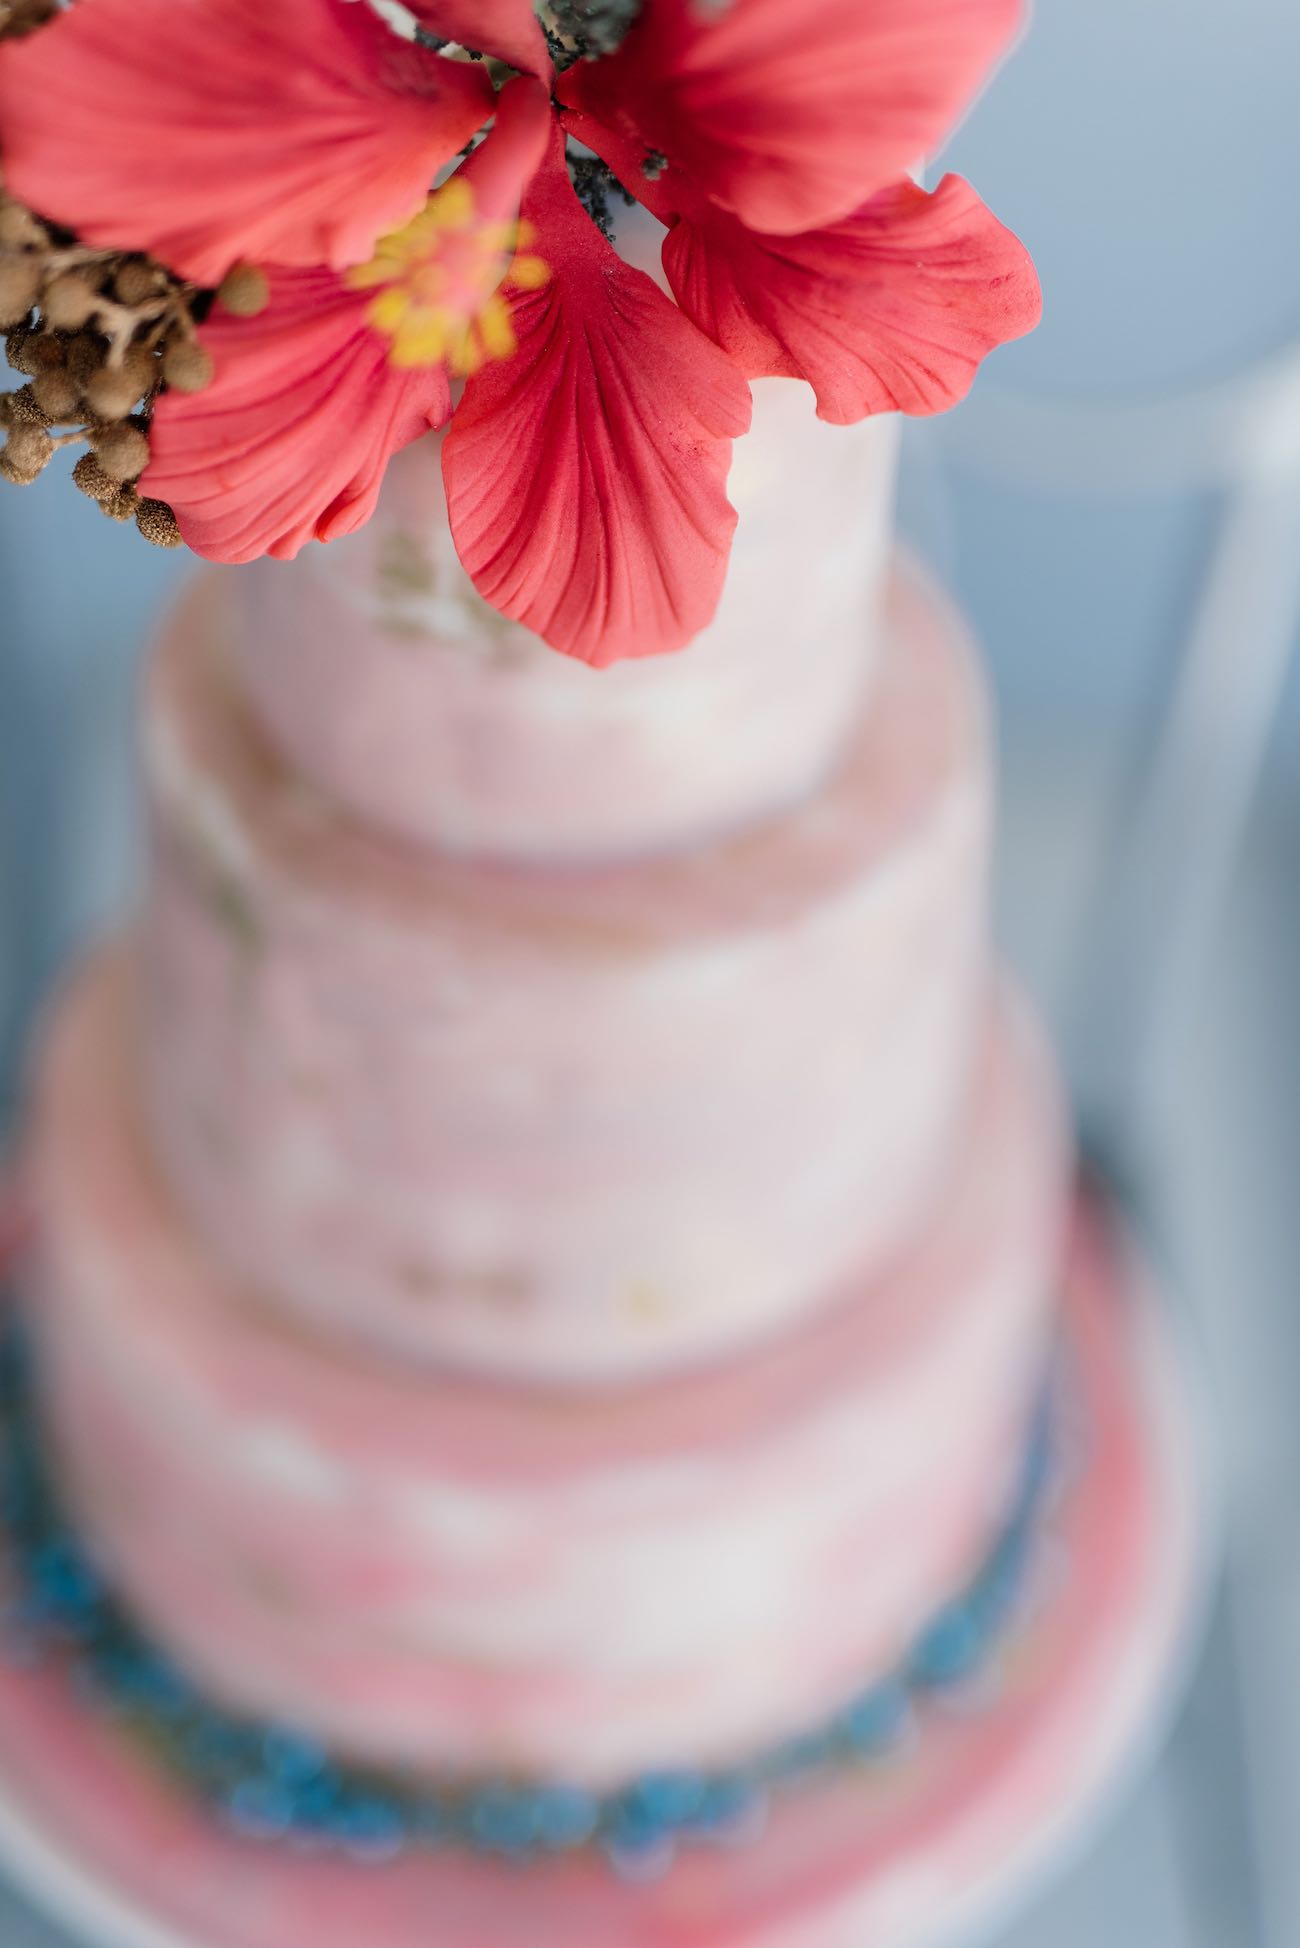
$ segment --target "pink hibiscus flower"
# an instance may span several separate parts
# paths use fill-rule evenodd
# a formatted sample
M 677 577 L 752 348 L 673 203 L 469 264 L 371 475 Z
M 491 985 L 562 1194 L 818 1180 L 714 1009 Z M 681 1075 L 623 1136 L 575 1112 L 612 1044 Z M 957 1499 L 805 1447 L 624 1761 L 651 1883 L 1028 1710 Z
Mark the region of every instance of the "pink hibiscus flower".
M 749 425 L 749 379 L 775 374 L 808 380 L 822 417 L 842 424 L 882 410 L 933 413 L 963 396 L 983 355 L 1037 322 L 1039 291 L 1025 251 L 955 175 L 927 194 L 906 171 L 936 145 L 1018 25 L 1019 0 L 628 0 L 612 11 L 632 22 L 612 53 L 571 63 L 526 0 L 410 0 L 417 38 L 404 38 L 362 0 L 80 0 L 43 31 L 0 49 L 0 143 L 9 191 L 92 244 L 148 252 L 205 287 L 246 261 L 265 268 L 270 302 L 252 319 L 214 309 L 201 331 L 215 374 L 205 392 L 159 397 L 143 491 L 172 505 L 185 541 L 211 559 L 237 562 L 348 532 L 369 518 L 390 455 L 450 419 L 442 453 L 453 539 L 483 597 L 563 651 L 597 663 L 679 647 L 708 623 L 720 595 L 735 517 L 725 495 L 732 441 Z M 578 192 L 598 173 L 662 222 L 665 290 L 619 256 Z

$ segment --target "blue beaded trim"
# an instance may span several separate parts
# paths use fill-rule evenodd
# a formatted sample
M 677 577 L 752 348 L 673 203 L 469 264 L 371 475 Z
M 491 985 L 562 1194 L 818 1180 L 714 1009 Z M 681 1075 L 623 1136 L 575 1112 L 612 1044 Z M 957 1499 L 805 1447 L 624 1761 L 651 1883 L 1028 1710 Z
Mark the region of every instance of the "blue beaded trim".
M 651 1771 L 618 1790 L 598 1793 L 560 1782 L 530 1783 L 506 1779 L 440 1787 L 370 1772 L 336 1759 L 318 1743 L 286 1726 L 243 1721 L 214 1706 L 166 1654 L 146 1640 L 107 1587 L 60 1508 L 45 1460 L 25 1337 L 14 1325 L 0 1338 L 0 1516 L 8 1533 L 15 1591 L 4 1620 L 4 1642 L 16 1658 L 58 1652 L 86 1697 L 132 1729 L 208 1805 L 241 1833 L 386 1860 L 407 1846 L 456 1847 L 523 1862 L 596 1846 L 620 1872 L 639 1878 L 663 1869 L 682 1843 L 743 1837 L 760 1825 L 773 1793 L 835 1766 L 881 1759 L 904 1741 L 915 1705 L 974 1677 L 986 1662 L 1016 1605 L 1053 1470 L 1054 1388 L 1047 1387 L 1033 1423 L 1013 1504 L 995 1547 L 965 1592 L 931 1619 L 894 1675 L 854 1696 L 832 1719 L 746 1763 L 716 1770 Z

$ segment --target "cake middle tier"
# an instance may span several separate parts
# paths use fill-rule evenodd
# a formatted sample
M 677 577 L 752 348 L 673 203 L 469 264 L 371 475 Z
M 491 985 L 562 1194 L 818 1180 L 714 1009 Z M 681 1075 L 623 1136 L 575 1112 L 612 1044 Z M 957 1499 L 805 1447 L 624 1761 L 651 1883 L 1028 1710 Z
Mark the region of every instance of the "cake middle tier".
M 599 1381 L 692 1361 L 762 1334 L 876 1270 L 901 1247 L 947 1159 L 965 1102 L 987 988 L 986 865 L 991 788 L 983 689 L 966 637 L 946 606 L 911 575 L 894 577 L 883 666 L 840 772 L 802 806 L 690 854 L 598 869 L 493 866 L 402 849 L 334 810 L 274 755 L 228 678 L 202 584 L 176 612 L 156 662 L 148 722 L 157 865 L 143 925 L 147 1088 L 158 1155 L 202 1234 L 252 1284 L 324 1328 L 396 1354 L 527 1376 Z
M 84 979 L 63 1009 L 38 1079 L 30 1163 L 39 1254 L 29 1288 L 43 1398 L 68 1508 L 101 1570 L 141 1623 L 220 1704 L 306 1730 L 343 1755 L 446 1777 L 529 1775 L 613 1784 L 646 1768 L 730 1762 L 812 1729 L 895 1669 L 921 1628 L 968 1583 L 1004 1522 L 1046 1370 L 1066 1144 L 1051 1061 L 1023 1013 L 1004 1004 L 990 1019 L 957 1161 L 937 1194 L 924 1237 L 894 1270 L 778 1340 L 701 1372 L 617 1389 L 554 1389 L 405 1369 L 340 1352 L 270 1313 L 199 1246 L 167 1193 L 140 1125 L 120 963 L 107 962 Z

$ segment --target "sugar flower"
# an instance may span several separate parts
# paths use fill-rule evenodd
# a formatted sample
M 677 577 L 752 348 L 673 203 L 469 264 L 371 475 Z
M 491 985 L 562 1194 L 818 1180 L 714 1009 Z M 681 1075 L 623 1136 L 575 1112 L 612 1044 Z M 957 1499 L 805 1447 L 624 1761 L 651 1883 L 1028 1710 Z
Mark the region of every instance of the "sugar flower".
M 413 0 L 409 10 L 353 0 L 79 0 L 45 28 L 0 48 L 0 151 L 9 192 L 91 246 L 144 253 L 199 288 L 216 289 L 240 265 L 260 266 L 269 302 L 253 317 L 214 304 L 198 331 L 213 377 L 201 392 L 165 387 L 154 404 L 143 492 L 173 508 L 183 538 L 211 559 L 241 561 L 345 533 L 369 517 L 390 455 L 431 428 L 448 427 L 441 452 L 454 540 L 484 598 L 564 651 L 597 663 L 681 646 L 709 621 L 720 595 L 735 517 L 725 494 L 732 441 L 748 428 L 750 379 L 773 374 L 808 380 L 822 418 L 843 423 L 880 411 L 935 412 L 962 396 L 986 351 L 1036 322 L 1039 292 L 1026 253 L 957 176 L 927 194 L 906 172 L 941 139 L 1017 26 L 1019 0 L 570 0 L 534 11 L 531 0 Z M 662 226 L 665 288 L 619 256 L 604 216 L 610 194 L 639 202 Z

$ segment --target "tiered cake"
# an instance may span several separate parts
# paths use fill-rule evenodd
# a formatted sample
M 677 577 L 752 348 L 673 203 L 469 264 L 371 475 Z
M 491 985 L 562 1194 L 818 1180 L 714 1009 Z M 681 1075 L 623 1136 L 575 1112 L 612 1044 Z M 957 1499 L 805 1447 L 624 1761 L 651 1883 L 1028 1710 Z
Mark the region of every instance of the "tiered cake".
M 992 964 L 985 919 L 992 762 L 983 682 L 963 627 L 929 584 L 890 555 L 891 427 L 822 428 L 795 390 L 767 384 L 732 475 L 741 529 L 720 617 L 686 654 L 597 673 L 558 658 L 481 604 L 449 551 L 437 468 L 423 447 L 405 456 L 369 529 L 296 565 L 207 575 L 174 610 L 151 665 L 145 739 L 154 864 L 137 927 L 84 971 L 60 1006 L 35 1076 L 25 1305 L 35 1385 L 9 1371 L 4 1493 L 20 1571 L 15 1618 L 66 1645 L 77 1677 L 0 1673 L 0 1837 L 68 1914 L 131 1948 L 523 1948 L 862 1948 L 989 1901 L 1007 1862 L 1045 1850 L 1070 1805 L 1108 1775 L 1168 1655 L 1187 1581 L 1189 1521 L 1158 1402 L 1129 1353 L 1106 1255 L 1075 1249 L 1064 1408 L 1058 1355 L 1067 1140 L 1054 1068 L 1027 1010 Z M 1069 1600 L 1026 1633 L 1025 1603 L 1042 1599 L 1045 1522 L 1071 1557 Z M 1063 1528 L 1045 1509 L 1084 1412 L 1088 1466 Z
M 86 976 L 64 1008 L 41 1078 L 32 1164 L 39 1226 L 39 1364 L 66 1497 L 97 1564 L 150 1636 L 232 1712 L 289 1722 L 342 1757 L 453 1781 L 555 1781 L 610 1795 L 648 1773 L 750 1765 L 800 1739 L 903 1666 L 923 1629 L 977 1576 L 1007 1522 L 1047 1364 L 1066 1145 L 1052 1070 L 1021 1004 L 993 975 L 984 926 L 991 759 L 982 682 L 963 630 L 931 588 L 886 558 L 891 429 L 832 432 L 775 383 L 735 466 L 741 537 L 722 616 L 684 657 L 599 674 L 560 661 L 483 610 L 447 553 L 428 453 L 409 459 L 374 526 L 296 570 L 198 582 L 163 633 L 146 710 L 156 864 L 136 937 Z

